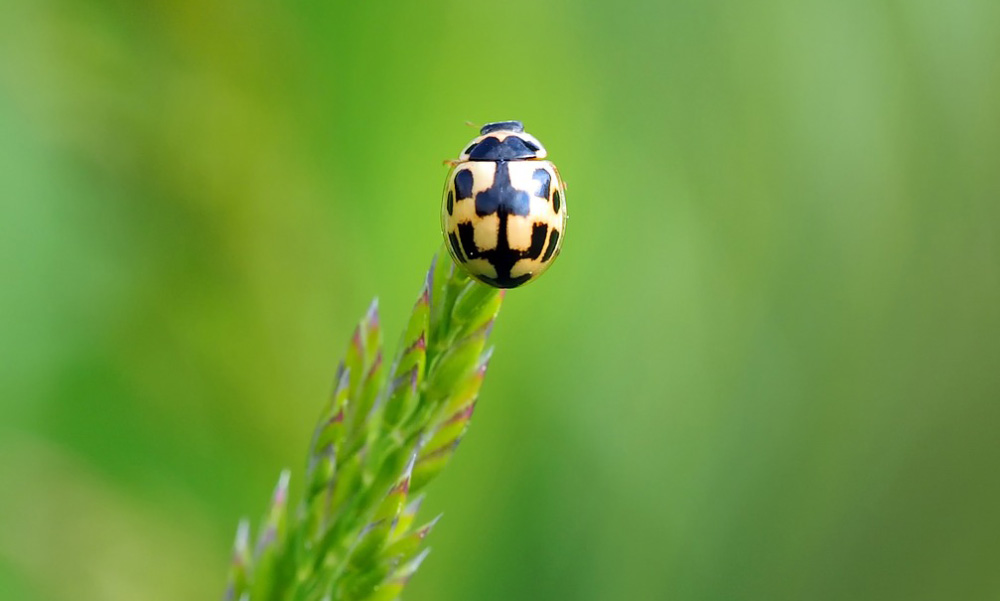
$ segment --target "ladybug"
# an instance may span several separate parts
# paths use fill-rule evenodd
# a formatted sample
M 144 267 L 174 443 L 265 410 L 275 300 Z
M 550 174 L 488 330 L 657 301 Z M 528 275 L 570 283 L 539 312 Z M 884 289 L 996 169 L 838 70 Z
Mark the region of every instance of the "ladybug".
M 526 132 L 520 121 L 505 121 L 486 124 L 456 160 L 446 162 L 453 167 L 447 176 L 442 206 L 442 227 L 448 248 L 456 262 L 479 281 L 500 288 L 514 288 L 534 280 L 548 268 L 558 255 L 564 236 L 567 218 L 565 187 L 555 166 L 545 159 L 547 152 L 538 140 Z

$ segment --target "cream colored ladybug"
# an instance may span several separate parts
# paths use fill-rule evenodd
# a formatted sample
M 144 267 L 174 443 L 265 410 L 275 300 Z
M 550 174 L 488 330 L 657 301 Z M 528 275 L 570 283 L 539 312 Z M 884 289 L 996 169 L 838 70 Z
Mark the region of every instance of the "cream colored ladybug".
M 554 165 L 545 159 L 546 151 L 536 138 L 525 132 L 520 121 L 505 121 L 484 125 L 479 134 L 452 164 L 446 183 L 442 208 L 442 227 L 452 256 L 470 275 L 487 284 L 501 288 L 513 288 L 535 279 L 550 266 L 558 254 L 564 238 L 567 216 L 564 185 Z

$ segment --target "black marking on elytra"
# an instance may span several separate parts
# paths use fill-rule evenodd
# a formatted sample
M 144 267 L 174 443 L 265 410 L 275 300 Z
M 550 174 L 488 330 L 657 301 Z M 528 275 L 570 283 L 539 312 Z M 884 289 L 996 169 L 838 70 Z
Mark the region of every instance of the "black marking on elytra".
M 553 208 L 556 213 L 560 212 L 561 202 L 561 195 L 558 188 L 554 191 L 552 199 Z
M 536 158 L 537 149 L 533 150 L 527 146 L 522 138 L 512 134 L 501 141 L 494 137 L 488 137 L 479 142 L 469 155 L 469 160 L 476 161 L 494 161 L 531 159 Z
M 534 171 L 532 178 L 539 182 L 538 196 L 544 199 L 548 199 L 549 197 L 551 182 L 551 175 L 545 168 L 539 168 Z
M 457 225 L 462 248 L 466 256 L 470 260 L 483 257 L 477 246 L 474 239 L 474 225 L 470 222 L 464 222 Z
M 559 230 L 553 229 L 550 236 L 549 243 L 544 255 L 542 257 L 541 261 L 544 262 L 548 261 L 554 253 L 557 247 L 560 234 Z
M 480 131 L 481 136 L 492 132 L 502 130 L 507 130 L 520 133 L 524 131 L 522 122 L 514 120 L 506 121 L 488 123 L 483 125 Z
M 510 179 L 509 164 L 505 161 L 497 161 L 492 186 L 475 194 L 476 216 L 483 217 L 496 214 L 498 219 L 496 247 L 489 249 L 479 249 L 475 242 L 475 226 L 470 222 L 460 223 L 457 227 L 458 232 L 457 241 L 468 260 L 483 258 L 496 269 L 496 277 L 476 275 L 481 281 L 500 288 L 513 288 L 531 280 L 532 274 L 524 274 L 515 277 L 511 275 L 512 268 L 522 259 L 537 260 L 545 250 L 544 262 L 554 253 L 554 245 L 558 240 L 558 233 L 554 230 L 546 250 L 546 240 L 549 236 L 549 226 L 544 223 L 533 223 L 530 246 L 524 250 L 511 249 L 508 236 L 508 221 L 511 216 L 529 216 L 531 194 L 513 187 Z M 546 198 L 551 187 L 551 175 L 542 168 L 532 175 L 542 188 Z M 456 240 L 452 240 L 453 247 L 457 245 Z
M 481 281 L 495 287 L 508 289 L 517 287 L 530 280 L 532 276 L 531 274 L 523 274 L 517 277 L 493 278 L 480 274 L 475 276 Z
M 507 227 L 509 214 L 505 212 L 498 212 L 498 229 L 497 244 L 495 248 L 487 250 L 479 250 L 475 244 L 473 226 L 469 223 L 459 225 L 459 233 L 462 244 L 469 259 L 480 258 L 486 259 L 494 268 L 497 274 L 495 278 L 479 275 L 479 279 L 487 283 L 500 288 L 512 288 L 520 285 L 531 279 L 531 274 L 524 274 L 515 277 L 511 275 L 512 268 L 520 260 L 525 258 L 535 259 L 541 254 L 548 231 L 548 226 L 543 223 L 537 223 L 533 225 L 530 249 L 524 250 L 510 249 Z
M 449 189 L 447 196 L 447 201 L 446 206 L 448 215 L 450 216 L 453 214 L 454 196 L 454 190 Z
M 538 258 L 544 247 L 548 231 L 548 225 L 543 223 L 534 223 L 532 230 L 531 243 L 529 248 L 526 252 L 525 257 L 533 260 Z
M 472 196 L 472 190 L 474 178 L 471 172 L 467 169 L 463 169 L 454 175 L 456 197 L 459 201 Z
M 459 244 L 458 240 L 454 232 L 450 232 L 448 235 L 451 246 L 454 253 L 456 257 L 460 262 L 465 263 L 466 261 L 461 248 Z
M 528 216 L 530 209 L 530 197 L 528 193 L 513 187 L 510 180 L 509 165 L 504 160 L 496 163 L 496 172 L 492 185 L 487 189 L 476 194 L 475 199 L 476 214 L 480 217 L 497 213 L 502 215 L 511 214 L 523 216 Z

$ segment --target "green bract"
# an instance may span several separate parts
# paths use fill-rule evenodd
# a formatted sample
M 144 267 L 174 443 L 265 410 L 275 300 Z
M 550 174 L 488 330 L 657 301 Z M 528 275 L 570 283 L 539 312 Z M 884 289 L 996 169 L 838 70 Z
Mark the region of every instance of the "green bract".
M 421 489 L 446 466 L 469 423 L 490 355 L 485 343 L 502 302 L 502 292 L 471 279 L 440 252 L 441 264 L 431 268 L 388 371 L 383 360 L 382 335 L 375 301 L 355 330 L 335 379 L 333 393 L 317 424 L 309 451 L 304 496 L 293 516 L 289 514 L 287 494 L 290 474 L 282 472 L 269 507 L 252 546 L 249 525 L 244 519 L 238 527 L 225 599 L 239 601 L 395 600 L 427 554 L 422 542 L 437 519 L 422 525 L 416 521 Z

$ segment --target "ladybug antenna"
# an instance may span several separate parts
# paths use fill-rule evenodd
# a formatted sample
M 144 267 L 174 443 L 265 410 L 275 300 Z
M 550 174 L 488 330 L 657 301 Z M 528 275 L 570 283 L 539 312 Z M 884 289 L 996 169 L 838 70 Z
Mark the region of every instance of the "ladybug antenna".
M 483 125 L 480 131 L 481 136 L 492 132 L 501 130 L 508 131 L 513 131 L 517 133 L 522 133 L 524 129 L 522 122 L 514 120 L 505 121 L 489 123 Z

